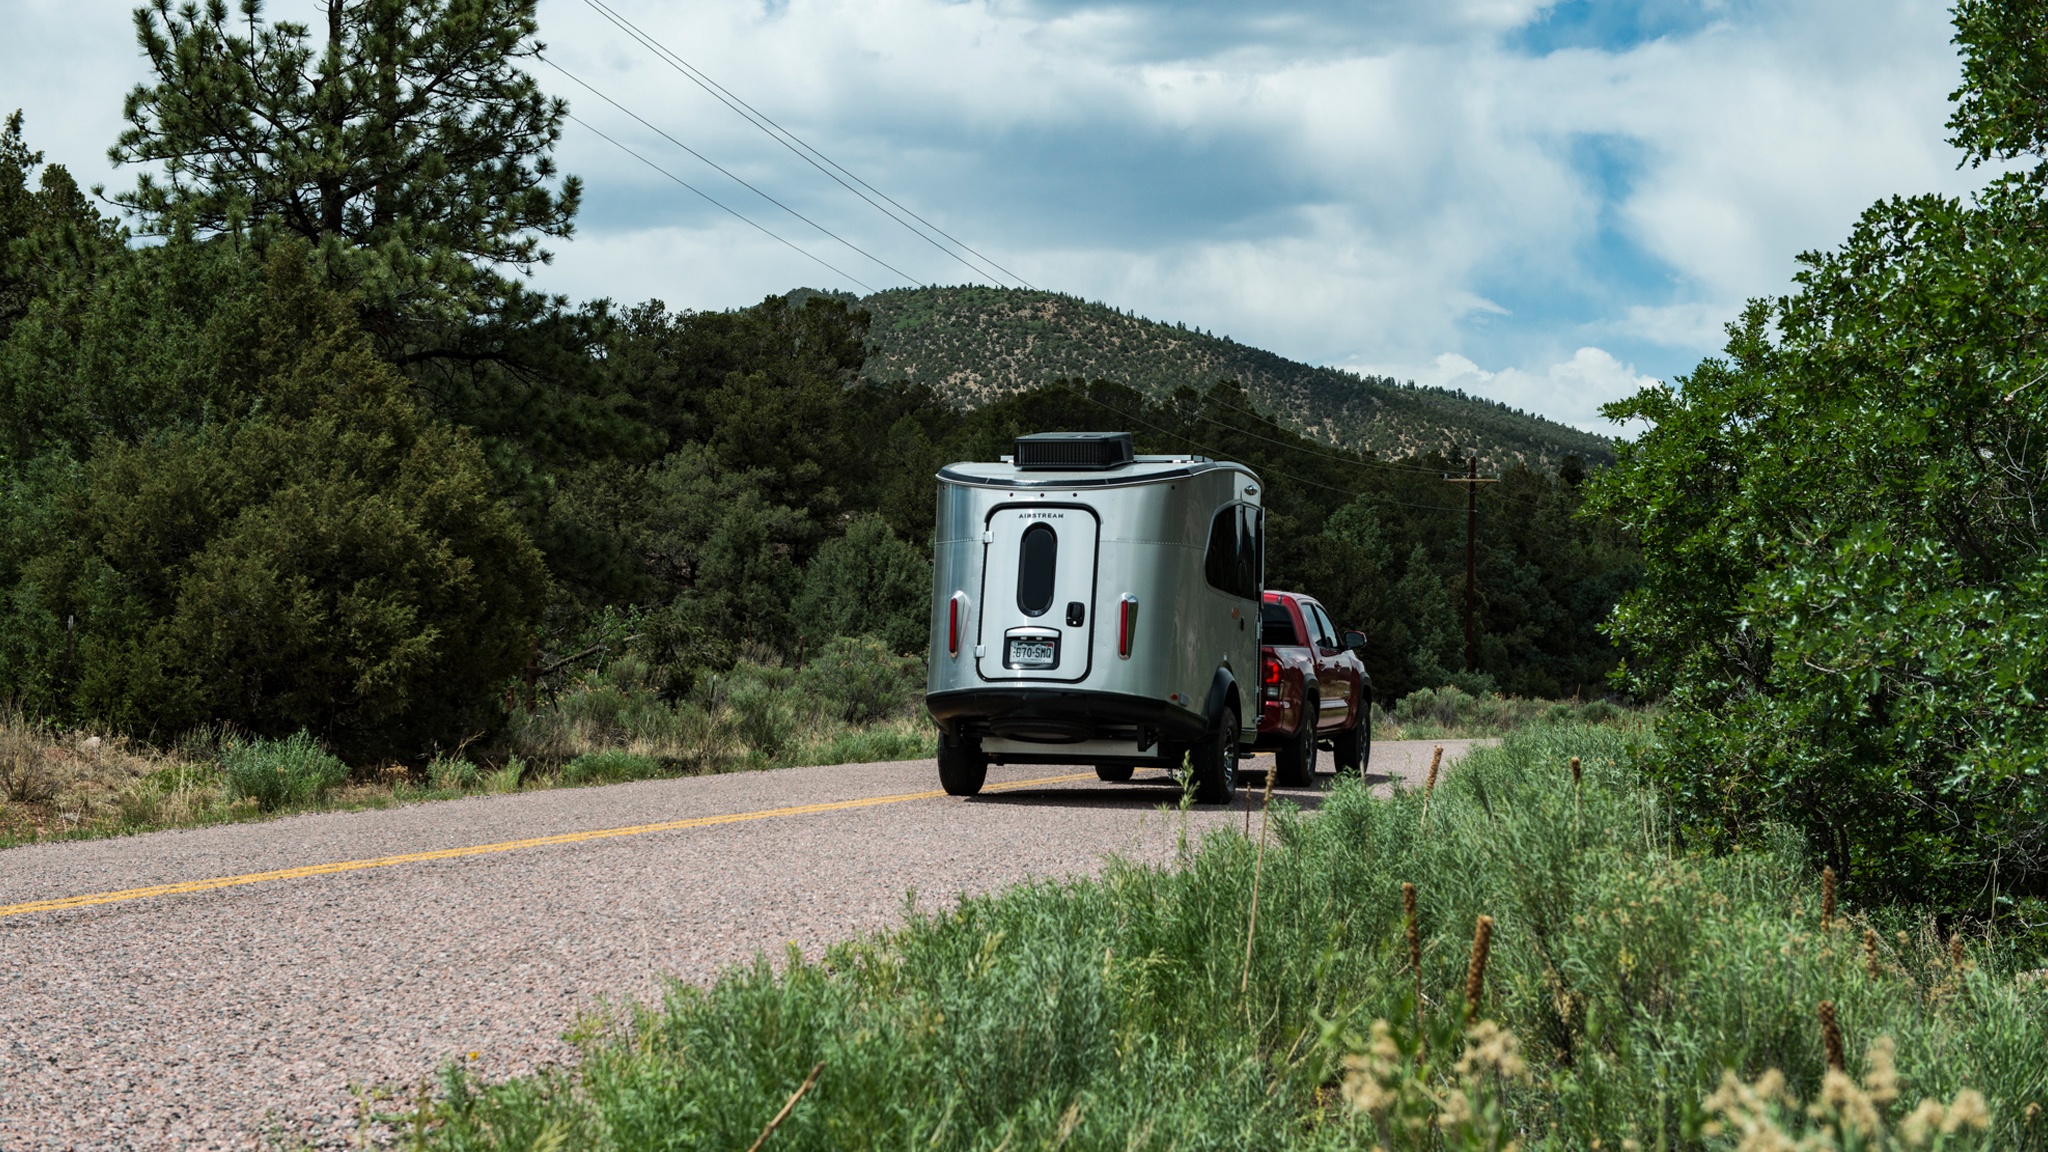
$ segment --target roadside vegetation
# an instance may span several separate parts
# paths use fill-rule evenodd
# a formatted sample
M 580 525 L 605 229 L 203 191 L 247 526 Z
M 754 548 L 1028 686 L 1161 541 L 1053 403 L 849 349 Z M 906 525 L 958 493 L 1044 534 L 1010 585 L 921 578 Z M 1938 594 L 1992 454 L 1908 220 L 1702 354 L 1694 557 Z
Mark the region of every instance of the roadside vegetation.
M 449 1068 L 435 1097 L 396 1125 L 432 1149 L 748 1147 L 817 1066 L 817 1078 L 775 1130 L 770 1147 L 796 1149 L 1730 1148 L 2048 1148 L 2048 981 L 2039 941 L 1980 924 L 1958 933 L 1928 912 L 1841 902 L 1807 860 L 1797 831 L 1782 827 L 1740 852 L 1683 849 L 1660 797 L 1637 782 L 1644 726 L 1538 727 L 1476 752 L 1436 786 L 1377 799 L 1346 781 L 1312 817 L 1276 805 L 1249 837 L 1230 829 L 1190 843 L 1172 867 L 1112 864 L 1099 880 L 1025 886 L 935 913 L 911 911 L 906 927 L 809 956 L 766 957 L 705 987 L 676 984 L 661 1005 L 617 1007 L 580 1025 L 578 1066 L 488 1086 Z M 1414 884 L 1412 934 L 1403 884 Z
M 801 669 L 745 662 L 702 682 L 685 700 L 669 700 L 646 683 L 646 668 L 630 659 L 588 673 L 531 706 L 515 702 L 507 729 L 495 739 L 435 751 L 421 767 L 395 761 L 350 767 L 303 731 L 281 738 L 258 737 L 221 727 L 197 729 L 167 748 L 127 738 L 56 729 L 12 713 L 0 713 L 0 847 L 41 840 L 114 835 L 266 818 L 292 812 L 368 808 L 469 795 L 804 765 L 921 758 L 932 756 L 936 733 L 920 707 L 924 674 L 921 659 L 895 656 L 872 639 L 838 641 Z

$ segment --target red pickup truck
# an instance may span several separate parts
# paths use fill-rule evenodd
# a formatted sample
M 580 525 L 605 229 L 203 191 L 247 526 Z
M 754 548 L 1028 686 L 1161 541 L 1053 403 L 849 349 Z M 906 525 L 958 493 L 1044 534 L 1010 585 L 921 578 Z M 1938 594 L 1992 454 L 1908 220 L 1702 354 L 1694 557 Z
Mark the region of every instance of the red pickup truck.
M 1296 592 L 1264 592 L 1261 614 L 1261 711 L 1255 750 L 1276 750 L 1276 784 L 1300 787 L 1312 783 L 1319 744 L 1326 743 L 1332 750 L 1336 772 L 1363 772 L 1370 745 L 1372 685 L 1358 654 L 1367 643 L 1363 632 L 1338 630 L 1325 609 L 1311 597 Z

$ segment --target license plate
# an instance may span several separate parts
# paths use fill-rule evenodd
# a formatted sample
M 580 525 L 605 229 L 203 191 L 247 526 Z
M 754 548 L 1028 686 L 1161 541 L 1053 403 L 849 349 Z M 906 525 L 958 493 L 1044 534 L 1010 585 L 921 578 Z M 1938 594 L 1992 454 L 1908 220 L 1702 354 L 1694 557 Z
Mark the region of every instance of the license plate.
M 1016 668 L 1051 668 L 1057 664 L 1057 641 L 1051 638 L 1015 637 L 1008 640 L 1007 665 Z

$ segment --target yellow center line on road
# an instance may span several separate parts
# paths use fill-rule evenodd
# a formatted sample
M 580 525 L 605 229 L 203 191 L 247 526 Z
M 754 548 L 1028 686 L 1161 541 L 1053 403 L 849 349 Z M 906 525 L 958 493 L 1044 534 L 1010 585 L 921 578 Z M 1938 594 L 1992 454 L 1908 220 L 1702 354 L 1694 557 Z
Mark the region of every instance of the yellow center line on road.
M 946 793 L 935 790 L 832 802 L 828 802 L 571 833 L 477 845 L 327 863 L 232 876 L 196 880 L 0 906 L 0 918 L 277 881 L 423 862 L 773 818 L 841 811 L 941 797 Z M 987 785 L 985 791 L 1005 790 L 1096 779 L 1090 772 Z

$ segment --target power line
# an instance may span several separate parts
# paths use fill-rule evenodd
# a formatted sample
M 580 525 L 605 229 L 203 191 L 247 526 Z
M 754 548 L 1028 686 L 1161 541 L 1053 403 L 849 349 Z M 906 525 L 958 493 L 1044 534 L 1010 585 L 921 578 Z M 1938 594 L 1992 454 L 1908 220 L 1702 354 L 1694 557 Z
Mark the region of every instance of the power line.
M 854 244 L 814 221 L 674 137 L 546 56 L 539 56 L 541 61 L 591 93 L 712 168 L 852 251 L 885 268 L 913 285 L 919 283 L 915 278 Z
M 602 139 L 715 206 L 775 240 L 826 268 L 841 277 L 866 289 L 871 293 L 875 291 L 871 286 L 797 245 L 718 200 L 660 166 L 631 148 L 570 113 L 564 113 L 567 118 Z
M 926 228 L 1026 288 L 1034 288 L 1028 281 L 972 248 L 888 196 L 728 90 L 600 0 L 584 0 L 588 6 L 739 115 L 826 176 L 979 277 L 1001 283 L 999 278 L 976 266 L 868 195 L 869 191 Z M 856 189 L 848 179 L 862 187 Z

